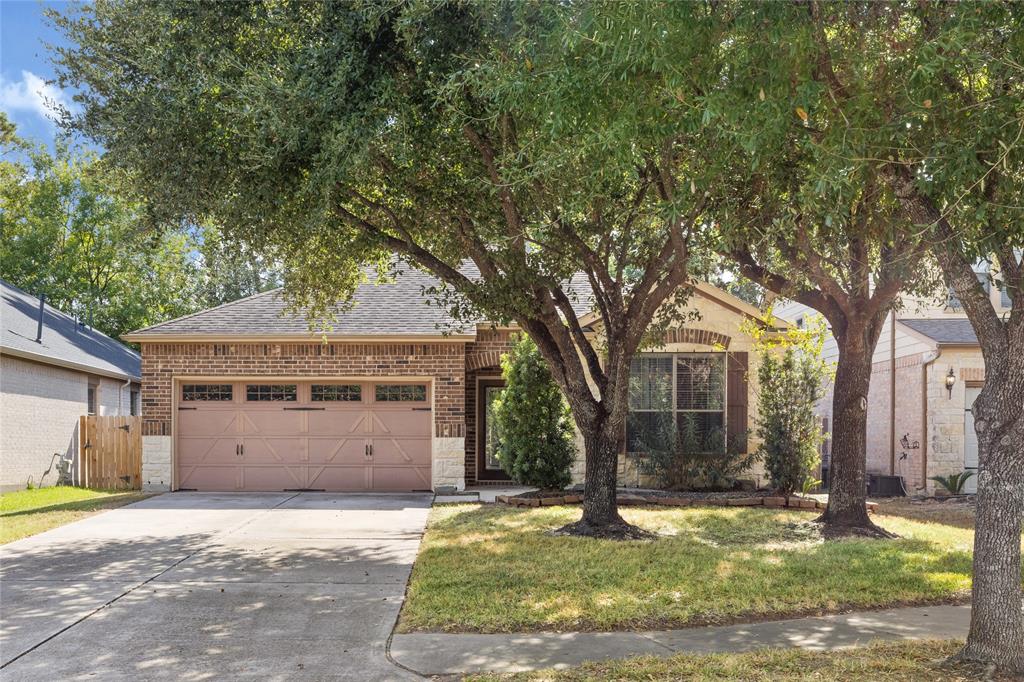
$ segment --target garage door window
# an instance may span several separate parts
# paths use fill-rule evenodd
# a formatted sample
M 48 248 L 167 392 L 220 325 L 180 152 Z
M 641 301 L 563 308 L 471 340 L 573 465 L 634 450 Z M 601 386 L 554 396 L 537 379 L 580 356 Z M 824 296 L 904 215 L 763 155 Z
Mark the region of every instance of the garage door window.
M 396 384 L 378 384 L 375 388 L 375 400 L 379 402 L 424 402 L 427 398 L 427 392 L 426 385 Z
M 230 401 L 233 399 L 232 384 L 187 384 L 183 386 L 182 401 Z
M 255 385 L 251 384 L 246 386 L 246 400 L 252 402 L 275 401 L 293 402 L 297 401 L 297 384 L 277 385 L 264 384 L 262 385 Z
M 335 401 L 348 402 L 360 402 L 362 399 L 361 386 L 357 384 L 351 385 L 323 385 L 313 384 L 311 388 L 311 400 L 317 402 Z

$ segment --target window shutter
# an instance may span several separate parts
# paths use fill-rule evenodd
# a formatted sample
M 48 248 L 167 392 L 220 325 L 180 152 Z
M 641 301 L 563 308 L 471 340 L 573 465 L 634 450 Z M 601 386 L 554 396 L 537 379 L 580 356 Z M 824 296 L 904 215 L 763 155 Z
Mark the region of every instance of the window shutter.
M 730 450 L 738 439 L 747 440 L 748 422 L 748 382 L 747 378 L 748 364 L 748 354 L 744 352 L 727 352 L 728 359 L 727 374 L 727 437 Z

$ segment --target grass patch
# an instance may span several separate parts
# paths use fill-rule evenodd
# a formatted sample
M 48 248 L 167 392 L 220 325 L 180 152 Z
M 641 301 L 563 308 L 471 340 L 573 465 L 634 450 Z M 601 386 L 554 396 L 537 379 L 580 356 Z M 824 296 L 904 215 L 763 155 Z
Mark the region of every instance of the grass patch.
M 975 521 L 975 505 L 951 502 L 942 502 L 932 501 L 922 502 L 907 498 L 892 498 L 879 501 L 879 513 L 915 520 L 959 527 L 973 529 Z
M 83 518 L 104 510 L 116 508 L 146 498 L 147 494 L 136 491 L 112 490 L 95 490 L 66 486 L 54 486 L 36 489 L 16 491 L 0 495 L 0 545 L 39 533 Z
M 928 680 L 936 682 L 962 682 L 970 680 L 992 679 L 972 667 L 946 664 L 945 660 L 959 649 L 963 642 L 953 640 L 875 643 L 866 647 L 835 652 L 814 652 L 796 649 L 766 649 L 750 653 L 701 655 L 683 654 L 665 658 L 650 656 L 614 661 L 588 663 L 577 668 L 555 671 L 541 671 L 508 675 L 480 675 L 463 678 L 473 682 L 582 682 L 596 679 L 622 681 L 667 681 L 672 680 L 765 682 L 779 679 L 815 682 L 865 680 L 876 682 L 902 682 L 906 680 Z
M 848 540 L 824 543 L 819 536 L 813 512 L 778 511 L 764 508 L 626 508 L 621 511 L 626 520 L 663 535 L 655 542 L 624 542 L 551 536 L 548 531 L 579 518 L 579 508 L 559 507 L 523 509 L 501 506 L 435 506 L 413 573 L 399 627 L 404 632 L 421 630 L 495 632 L 551 630 L 602 630 L 670 628 L 866 608 L 951 601 L 966 597 L 970 588 L 972 530 L 891 517 L 879 517 L 875 521 L 902 537 L 896 540 Z

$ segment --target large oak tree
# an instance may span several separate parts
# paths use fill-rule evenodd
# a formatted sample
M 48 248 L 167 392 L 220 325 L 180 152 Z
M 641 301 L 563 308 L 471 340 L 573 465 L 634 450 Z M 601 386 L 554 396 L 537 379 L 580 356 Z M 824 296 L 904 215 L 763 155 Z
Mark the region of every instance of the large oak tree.
M 928 290 L 936 278 L 923 265 L 930 241 L 911 226 L 887 181 L 885 144 L 892 128 L 900 126 L 905 84 L 891 73 L 891 40 L 900 18 L 887 7 L 847 6 L 832 9 L 845 16 L 874 15 L 876 24 L 855 27 L 852 20 L 844 24 L 813 2 L 739 4 L 731 27 L 718 112 L 743 174 L 717 215 L 721 232 L 720 252 L 735 263 L 740 273 L 766 288 L 817 310 L 828 322 L 839 350 L 833 395 L 828 507 L 821 518 L 827 534 L 889 535 L 871 522 L 866 509 L 866 457 L 867 403 L 875 346 L 890 314 L 907 292 Z M 744 107 L 728 106 L 728 102 L 744 102 Z
M 1024 240 L 1024 15 L 1016 5 L 1001 3 L 810 3 L 747 5 L 732 42 L 736 92 L 754 104 L 732 122 L 741 153 L 764 172 L 765 183 L 749 205 L 735 206 L 736 213 L 752 218 L 736 230 L 748 238 L 729 247 L 745 273 L 822 311 L 832 324 L 841 349 L 850 344 L 851 321 L 860 368 L 844 382 L 842 356 L 836 380 L 835 455 L 847 462 L 845 478 L 863 495 L 862 482 L 849 475 L 853 466 L 863 472 L 862 453 L 840 451 L 843 419 L 854 414 L 858 433 L 853 446 L 862 451 L 861 416 L 879 318 L 912 283 L 931 284 L 914 273 L 936 268 L 920 258 L 928 247 L 973 325 L 985 359 L 986 383 L 973 408 L 979 446 L 978 511 L 976 521 L 972 625 L 962 657 L 1017 671 L 1024 669 L 1021 574 L 1021 518 L 1024 513 L 1024 272 L 1019 252 Z M 1012 303 L 1008 313 L 996 308 L 986 286 L 1004 286 Z M 995 281 L 982 282 L 974 272 L 978 261 L 989 261 Z M 830 504 L 844 502 L 834 484 Z M 845 301 L 852 311 L 830 312 Z
M 892 146 L 890 183 L 917 230 L 929 236 L 935 257 L 975 331 L 985 362 L 985 383 L 972 408 L 978 444 L 979 460 L 971 627 L 961 659 L 995 664 L 1004 669 L 1024 673 L 1024 626 L 1021 553 L 1021 532 L 1024 513 L 1024 262 L 1024 66 L 1024 13 L 1018 5 L 996 3 L 959 6 L 938 4 L 916 6 L 903 16 L 916 35 L 907 96 L 920 104 Z M 999 287 L 1010 302 L 1009 310 L 994 305 L 1004 297 L 991 295 Z M 984 263 L 988 274 L 979 278 L 977 265 Z
M 464 317 L 516 322 L 536 343 L 568 400 L 587 449 L 583 519 L 568 532 L 617 536 L 639 534 L 619 517 L 615 501 L 616 463 L 623 446 L 630 361 L 654 323 L 666 324 L 685 285 L 715 198 L 718 147 L 708 140 L 696 97 L 715 86 L 716 7 L 678 2 L 656 7 L 580 3 L 208 2 L 98 2 L 58 22 L 75 46 L 60 53 L 62 80 L 80 89 L 81 114 L 71 125 L 102 144 L 111 163 L 127 171 L 155 214 L 171 221 L 215 219 L 228 236 L 264 249 L 285 265 L 286 291 L 314 318 L 355 285 L 368 262 L 386 268 L 393 254 L 441 279 L 438 301 Z M 604 329 L 600 346 L 581 328 L 573 309 L 578 292 L 564 284 L 576 273 L 584 273 Z M 647 10 L 660 14 L 666 30 L 635 34 Z

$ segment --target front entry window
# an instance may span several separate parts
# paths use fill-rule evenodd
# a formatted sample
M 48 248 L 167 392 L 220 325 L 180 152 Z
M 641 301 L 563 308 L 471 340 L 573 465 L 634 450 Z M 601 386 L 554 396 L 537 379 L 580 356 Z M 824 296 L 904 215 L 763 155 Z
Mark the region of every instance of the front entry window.
M 494 405 L 503 388 L 495 386 L 486 386 L 485 391 L 484 447 L 485 453 L 485 467 L 490 470 L 502 470 L 496 455 L 498 444 L 494 415 Z
M 500 439 L 498 426 L 496 420 L 496 407 L 500 396 L 505 387 L 503 379 L 495 377 L 480 377 L 476 384 L 476 389 L 473 399 L 474 404 L 472 408 L 476 418 L 476 425 L 474 437 L 476 478 L 480 480 L 495 481 L 509 481 L 509 476 L 502 468 L 498 458 Z

